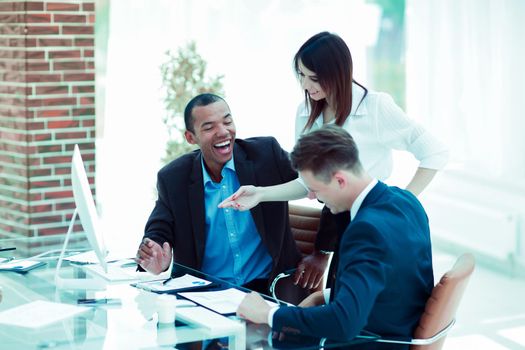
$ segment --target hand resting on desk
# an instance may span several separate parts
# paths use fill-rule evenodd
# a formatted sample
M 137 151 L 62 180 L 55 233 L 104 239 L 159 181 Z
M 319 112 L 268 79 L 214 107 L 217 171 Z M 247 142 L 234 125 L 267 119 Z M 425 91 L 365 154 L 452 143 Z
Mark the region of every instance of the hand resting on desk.
M 167 270 L 171 262 L 172 258 L 172 253 L 170 245 L 166 242 L 161 246 L 156 242 L 148 238 L 144 238 L 138 249 L 137 254 L 135 260 L 142 268 L 151 273 L 155 274 L 159 274 Z

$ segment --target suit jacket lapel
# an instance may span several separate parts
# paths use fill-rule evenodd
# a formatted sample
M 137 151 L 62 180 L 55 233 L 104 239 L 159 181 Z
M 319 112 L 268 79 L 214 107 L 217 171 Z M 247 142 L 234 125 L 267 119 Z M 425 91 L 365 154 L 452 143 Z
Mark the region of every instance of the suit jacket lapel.
M 197 264 L 198 268 L 201 268 L 205 245 L 205 234 L 204 229 L 205 223 L 204 192 L 202 170 L 201 160 L 203 155 L 200 152 L 199 155 L 194 159 L 192 171 L 190 176 L 188 197 L 189 201 L 191 220 L 193 231 L 193 237 L 195 241 Z
M 236 172 L 239 182 L 241 186 L 246 185 L 257 185 L 254 168 L 253 167 L 253 162 L 247 158 L 247 156 L 243 149 L 237 144 L 235 144 L 234 149 L 234 159 Z M 257 229 L 264 242 L 264 237 L 266 237 L 262 210 L 260 205 L 258 205 L 250 210 L 253 219 Z

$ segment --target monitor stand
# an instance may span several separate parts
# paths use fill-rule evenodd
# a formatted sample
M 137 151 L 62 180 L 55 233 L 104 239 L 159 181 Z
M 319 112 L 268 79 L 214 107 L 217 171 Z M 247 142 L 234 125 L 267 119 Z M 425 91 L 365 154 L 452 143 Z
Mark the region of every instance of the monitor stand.
M 60 276 L 60 270 L 63 260 L 68 243 L 70 235 L 73 230 L 74 224 L 77 217 L 77 211 L 76 207 L 71 220 L 68 229 L 55 270 L 55 274 L 54 278 L 57 289 L 69 289 L 76 290 L 80 289 L 85 290 L 106 290 L 106 283 L 98 278 L 92 278 L 88 279 L 84 278 L 64 278 Z

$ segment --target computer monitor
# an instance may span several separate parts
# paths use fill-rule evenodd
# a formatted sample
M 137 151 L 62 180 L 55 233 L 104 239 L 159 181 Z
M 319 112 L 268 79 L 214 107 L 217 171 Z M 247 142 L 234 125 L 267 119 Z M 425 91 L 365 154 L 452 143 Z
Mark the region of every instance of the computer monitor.
M 72 158 L 71 167 L 71 179 L 76 209 L 73 214 L 59 259 L 55 274 L 55 281 L 58 288 L 69 288 L 74 289 L 78 288 L 95 289 L 100 289 L 100 285 L 92 279 L 64 279 L 59 276 L 59 272 L 65 252 L 77 215 L 79 216 L 83 228 L 89 243 L 96 255 L 99 263 L 106 273 L 107 271 L 107 265 L 106 258 L 107 252 L 100 227 L 100 224 L 93 197 L 89 185 L 88 179 L 78 145 L 75 145 Z

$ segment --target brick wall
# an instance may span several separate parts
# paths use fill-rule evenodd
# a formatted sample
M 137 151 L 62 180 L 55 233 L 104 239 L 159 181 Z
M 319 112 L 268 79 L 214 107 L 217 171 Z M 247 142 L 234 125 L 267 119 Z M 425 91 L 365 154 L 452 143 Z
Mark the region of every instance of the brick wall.
M 0 3 L 0 239 L 27 237 L 26 254 L 31 254 L 62 241 L 74 209 L 70 177 L 70 162 L 74 144 L 78 142 L 86 166 L 90 183 L 94 192 L 95 156 L 95 131 L 94 0 L 36 1 L 2 1 Z M 74 231 L 81 231 L 78 221 Z

